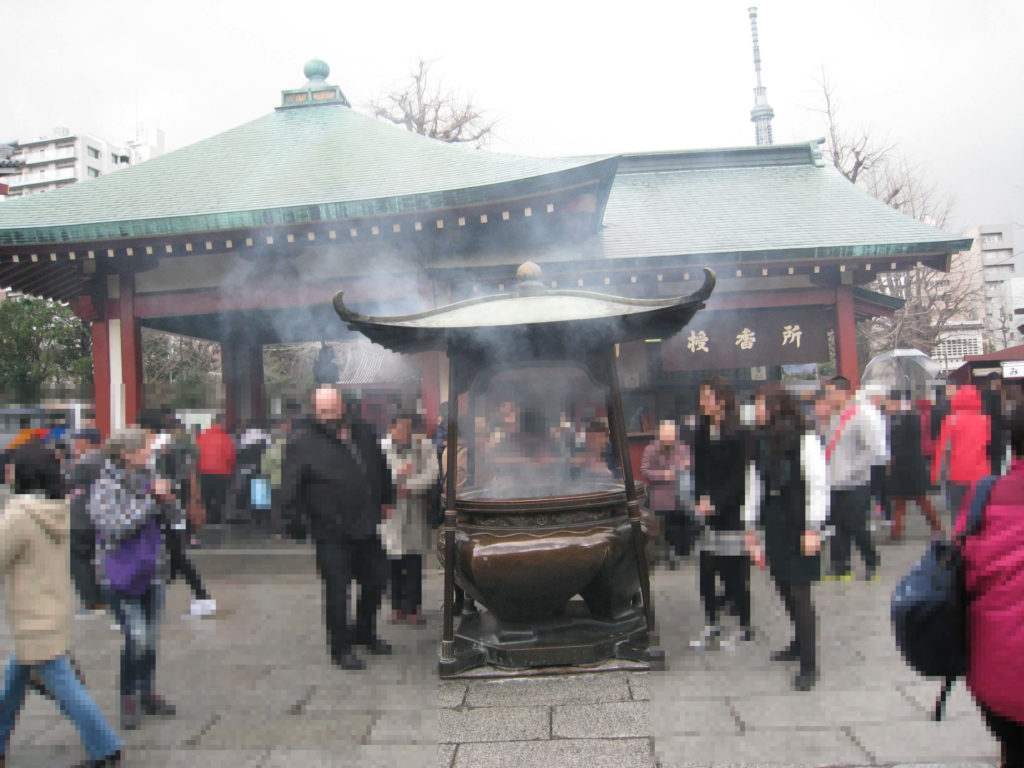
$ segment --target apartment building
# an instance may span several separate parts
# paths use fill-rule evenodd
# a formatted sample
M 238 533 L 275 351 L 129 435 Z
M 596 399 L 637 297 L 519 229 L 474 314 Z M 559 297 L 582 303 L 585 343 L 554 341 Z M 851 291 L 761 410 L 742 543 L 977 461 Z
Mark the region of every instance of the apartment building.
M 67 185 L 108 174 L 126 166 L 136 164 L 163 152 L 163 132 L 157 129 L 141 133 L 135 141 L 114 143 L 89 134 L 72 134 L 68 128 L 56 128 L 53 135 L 14 143 L 9 162 L 18 164 L 17 172 L 5 175 L 3 182 L 7 187 L 7 197 L 13 198 L 51 191 Z

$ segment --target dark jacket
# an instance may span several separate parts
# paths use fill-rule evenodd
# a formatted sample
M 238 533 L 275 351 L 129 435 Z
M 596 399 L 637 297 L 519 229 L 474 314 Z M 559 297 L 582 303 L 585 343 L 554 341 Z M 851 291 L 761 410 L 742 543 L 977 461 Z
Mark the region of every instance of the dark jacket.
M 708 420 L 702 418 L 694 437 L 693 456 L 695 497 L 698 501 L 704 495 L 709 496 L 715 511 L 704 520 L 715 531 L 729 530 L 738 531 L 743 529 L 740 511 L 744 500 L 744 478 L 747 450 L 743 434 L 737 426 L 727 427 L 713 435 Z
M 929 485 L 928 467 L 922 448 L 920 416 L 911 411 L 906 411 L 890 416 L 890 445 L 891 459 L 888 491 L 891 496 L 914 497 L 921 496 L 927 493 Z
M 104 461 L 102 453 L 97 449 L 85 453 L 75 460 L 67 472 L 68 490 L 68 498 L 70 502 L 70 521 L 73 538 L 79 532 L 84 532 L 90 551 L 94 545 L 95 528 L 89 515 L 87 505 L 92 485 L 98 480 Z
M 282 473 L 282 511 L 294 522 L 304 518 L 309 520 L 313 535 L 318 541 L 345 539 L 367 539 L 377 536 L 377 526 L 382 519 L 381 508 L 394 503 L 395 495 L 389 469 L 375 433 L 366 424 L 354 423 L 351 428 L 351 440 L 346 442 L 323 425 L 316 423 L 302 431 L 287 445 Z

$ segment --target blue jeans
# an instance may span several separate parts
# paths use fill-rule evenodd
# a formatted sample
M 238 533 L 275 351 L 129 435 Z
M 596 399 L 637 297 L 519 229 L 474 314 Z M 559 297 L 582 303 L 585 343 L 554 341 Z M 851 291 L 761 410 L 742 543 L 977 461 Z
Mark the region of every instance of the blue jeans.
M 17 716 L 24 702 L 30 671 L 35 669 L 45 688 L 54 698 L 61 712 L 72 721 L 79 733 L 90 759 L 99 760 L 122 748 L 123 743 L 107 722 L 102 713 L 75 675 L 66 656 L 62 655 L 48 661 L 32 665 L 19 664 L 12 655 L 6 666 L 4 691 L 0 703 L 0 755 L 6 754 L 10 736 L 14 728 Z
M 120 681 L 119 685 L 121 695 L 126 696 L 138 693 L 145 697 L 153 694 L 153 682 L 155 673 L 158 633 L 164 598 L 164 586 L 156 583 L 138 598 L 121 595 L 111 589 L 109 596 L 111 607 L 124 634 L 125 641 L 121 656 Z

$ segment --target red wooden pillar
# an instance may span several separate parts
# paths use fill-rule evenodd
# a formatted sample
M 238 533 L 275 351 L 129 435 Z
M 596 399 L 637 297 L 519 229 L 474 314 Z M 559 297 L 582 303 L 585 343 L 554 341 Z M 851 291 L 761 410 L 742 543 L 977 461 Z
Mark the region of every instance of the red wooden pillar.
M 137 423 L 139 414 L 144 406 L 141 325 L 135 315 L 134 308 L 134 276 L 130 274 L 121 274 L 118 299 L 120 336 L 121 368 L 123 383 L 123 396 L 122 401 L 124 410 L 123 423 L 128 425 Z
M 857 351 L 856 325 L 852 285 L 837 285 L 836 290 L 836 343 L 837 373 L 849 379 L 854 388 L 859 388 L 860 384 Z
M 436 431 L 441 399 L 440 372 L 440 352 L 428 351 L 420 355 L 422 370 L 421 398 L 427 435 L 432 438 Z
M 96 426 L 105 440 L 111 432 L 111 402 L 110 379 L 109 336 L 108 320 L 104 319 L 94 319 L 91 325 L 92 341 L 93 373 L 93 395 Z

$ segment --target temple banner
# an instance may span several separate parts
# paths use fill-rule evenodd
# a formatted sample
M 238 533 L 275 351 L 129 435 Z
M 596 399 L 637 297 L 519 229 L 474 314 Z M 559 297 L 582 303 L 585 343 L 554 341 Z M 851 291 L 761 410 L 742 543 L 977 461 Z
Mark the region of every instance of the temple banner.
M 661 349 L 662 371 L 708 370 L 825 362 L 829 359 L 828 331 L 834 324 L 834 308 L 814 306 L 770 309 L 727 311 L 700 311 L 685 330 L 663 343 Z

